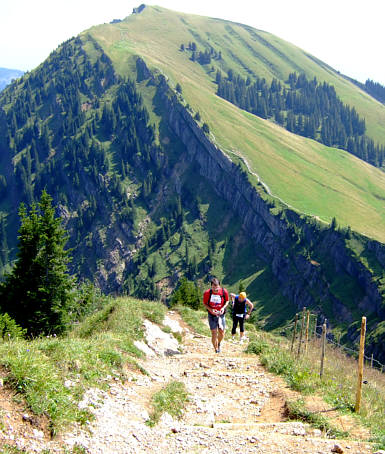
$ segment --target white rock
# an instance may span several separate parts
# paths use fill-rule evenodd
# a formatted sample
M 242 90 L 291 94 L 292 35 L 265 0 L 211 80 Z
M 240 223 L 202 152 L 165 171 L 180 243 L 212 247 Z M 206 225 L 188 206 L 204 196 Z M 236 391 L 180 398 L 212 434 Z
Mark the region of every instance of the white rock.
M 175 422 L 171 415 L 169 413 L 165 412 L 166 413 L 163 413 L 160 419 L 159 423 L 165 426 L 174 426 L 175 424 Z
M 298 436 L 302 436 L 306 435 L 306 430 L 302 427 L 298 427 L 293 429 L 292 434 Z
M 163 331 L 156 325 L 148 320 L 145 320 L 144 323 L 146 340 L 149 347 L 153 349 L 158 355 L 165 356 L 177 354 L 181 354 L 178 349 L 179 345 L 178 341 L 171 335 Z
M 148 356 L 151 357 L 156 356 L 156 354 L 145 342 L 136 340 L 135 342 L 134 340 L 134 345 L 140 350 Z
M 178 321 L 172 319 L 166 315 L 163 321 L 163 324 L 171 329 L 172 332 L 181 333 L 183 332 L 183 328 L 180 325 Z
M 43 432 L 36 429 L 33 429 L 34 438 L 35 437 L 41 439 L 45 438 L 44 437 L 44 433 Z

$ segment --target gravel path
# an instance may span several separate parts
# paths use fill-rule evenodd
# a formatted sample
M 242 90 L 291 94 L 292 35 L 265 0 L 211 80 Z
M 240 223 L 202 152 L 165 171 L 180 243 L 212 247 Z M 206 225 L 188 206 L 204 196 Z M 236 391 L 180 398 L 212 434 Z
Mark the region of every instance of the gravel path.
M 185 326 L 177 314 L 170 312 L 171 323 L 183 325 L 184 335 L 183 353 L 178 353 L 153 339 L 149 343 L 158 354 L 150 356 L 140 364 L 148 371 L 149 376 L 133 373 L 125 384 L 112 380 L 108 392 L 90 388 L 80 405 L 88 408 L 96 418 L 86 429 L 78 427 L 63 435 L 60 441 L 45 441 L 31 438 L 18 440 L 18 448 L 25 448 L 32 453 L 48 449 L 55 453 L 64 452 L 63 444 L 68 451 L 76 446 L 91 454 L 146 453 L 233 453 L 331 453 L 337 443 L 344 452 L 354 454 L 374 453 L 372 447 L 365 442 L 343 440 L 339 441 L 324 438 L 320 432 L 300 422 L 284 422 L 282 409 L 283 401 L 276 398 L 282 390 L 282 381 L 267 373 L 258 363 L 256 357 L 243 354 L 244 346 L 224 341 L 221 354 L 215 354 L 209 338 L 196 335 Z M 145 424 L 149 417 L 151 396 L 171 380 L 184 381 L 189 394 L 189 402 L 181 420 L 175 422 L 169 414 L 163 415 L 159 424 L 152 428 Z M 175 353 L 171 355 L 160 354 L 162 350 Z

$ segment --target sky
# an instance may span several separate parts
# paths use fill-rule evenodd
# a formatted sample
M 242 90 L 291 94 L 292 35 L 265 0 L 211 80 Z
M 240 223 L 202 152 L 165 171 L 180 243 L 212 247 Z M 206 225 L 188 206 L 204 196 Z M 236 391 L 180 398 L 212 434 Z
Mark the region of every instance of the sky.
M 250 25 L 256 28 L 270 32 L 296 45 L 320 59 L 344 74 L 362 82 L 369 78 L 385 86 L 385 59 L 383 55 L 383 19 L 385 15 L 385 0 L 238 0 L 234 1 L 218 0 L 143 0 L 147 5 L 157 5 L 183 12 L 221 18 Z M 126 17 L 143 1 L 120 0 L 0 0 L 0 66 L 11 69 L 32 70 L 42 62 L 61 43 L 91 26 Z

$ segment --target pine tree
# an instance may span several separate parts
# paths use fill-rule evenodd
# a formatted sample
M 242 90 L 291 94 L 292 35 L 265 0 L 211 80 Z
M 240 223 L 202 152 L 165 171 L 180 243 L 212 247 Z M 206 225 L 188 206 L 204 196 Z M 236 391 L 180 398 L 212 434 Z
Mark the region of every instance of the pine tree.
M 55 209 L 52 205 L 52 198 L 44 191 L 38 204 L 33 203 L 28 213 L 23 203 L 19 211 L 21 226 L 19 230 L 19 240 L 16 264 L 0 288 L 0 296 L 2 311 L 7 313 L 31 335 L 58 333 L 65 329 L 72 300 L 73 280 L 68 274 L 67 267 L 69 260 L 69 252 L 64 249 L 68 236 L 61 224 L 61 219 L 55 217 Z
M 337 221 L 335 217 L 333 217 L 330 225 L 330 230 L 337 230 L 338 226 Z
M 200 305 L 200 300 L 201 298 L 199 290 L 195 283 L 186 279 L 187 278 L 182 278 L 178 287 L 173 293 L 171 297 L 170 305 L 173 306 L 180 304 L 188 306 L 194 309 L 198 309 Z

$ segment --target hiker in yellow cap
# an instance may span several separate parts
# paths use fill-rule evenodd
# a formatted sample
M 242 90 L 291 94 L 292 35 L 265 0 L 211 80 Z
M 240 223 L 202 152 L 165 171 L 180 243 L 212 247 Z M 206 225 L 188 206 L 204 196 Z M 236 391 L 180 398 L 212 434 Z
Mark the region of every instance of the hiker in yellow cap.
M 240 327 L 240 342 L 243 342 L 245 340 L 244 333 L 244 323 L 249 317 L 252 311 L 254 306 L 247 297 L 246 292 L 240 292 L 239 295 L 232 293 L 230 294 L 232 301 L 233 313 L 233 317 L 232 338 L 234 341 L 238 322 Z

